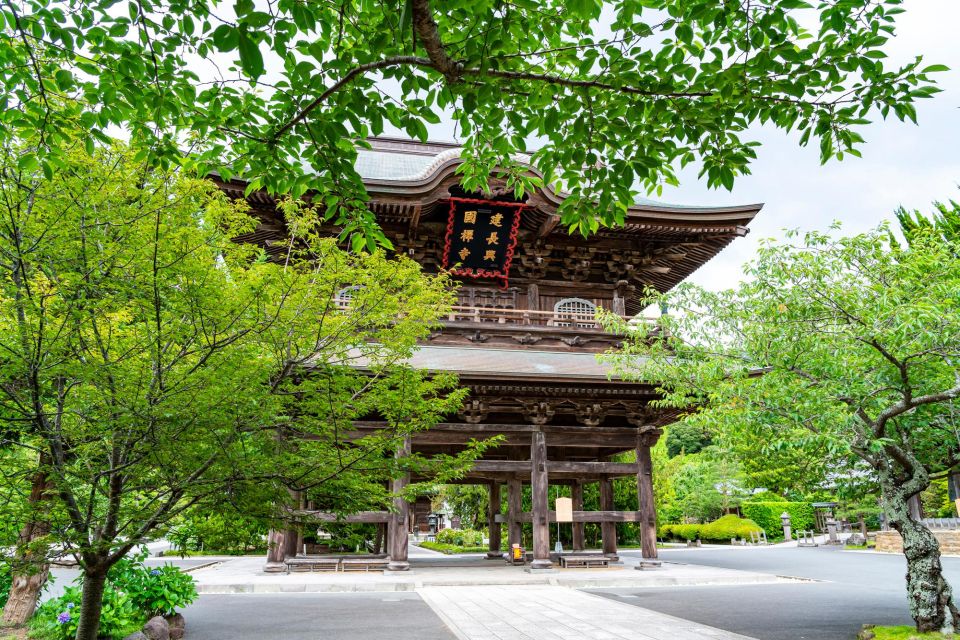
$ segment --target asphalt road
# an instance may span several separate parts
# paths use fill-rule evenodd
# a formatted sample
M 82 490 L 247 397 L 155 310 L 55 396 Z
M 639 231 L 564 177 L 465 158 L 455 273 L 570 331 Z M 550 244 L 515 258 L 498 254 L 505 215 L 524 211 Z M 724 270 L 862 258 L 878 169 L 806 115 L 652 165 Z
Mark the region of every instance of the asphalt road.
M 764 640 L 853 640 L 863 624 L 911 624 L 905 592 L 905 559 L 899 555 L 855 553 L 820 547 L 792 549 L 716 549 L 662 550 L 660 556 L 664 560 L 809 578 L 818 582 L 710 587 L 633 589 L 599 589 L 591 592 L 629 604 L 676 616 Z M 947 580 L 960 589 L 960 558 L 943 558 Z
M 376 593 L 203 595 L 192 605 L 183 611 L 186 622 L 186 635 L 189 640 L 236 640 L 240 639 L 327 640 L 456 640 L 454 635 L 416 593 Z

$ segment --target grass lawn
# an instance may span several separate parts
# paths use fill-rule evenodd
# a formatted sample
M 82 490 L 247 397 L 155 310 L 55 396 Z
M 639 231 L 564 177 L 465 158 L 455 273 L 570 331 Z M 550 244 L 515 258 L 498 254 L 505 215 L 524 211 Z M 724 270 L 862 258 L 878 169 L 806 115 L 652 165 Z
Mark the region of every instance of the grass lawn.
M 914 627 L 910 626 L 886 626 L 884 627 L 874 627 L 861 633 L 861 638 L 872 638 L 875 640 L 960 640 L 960 636 L 953 634 L 943 634 L 939 632 L 929 633 L 917 633 Z M 873 636 L 869 635 L 872 632 Z
M 844 550 L 870 550 L 874 549 L 876 545 L 875 541 L 868 541 L 867 545 L 853 545 L 847 544 L 844 546 Z

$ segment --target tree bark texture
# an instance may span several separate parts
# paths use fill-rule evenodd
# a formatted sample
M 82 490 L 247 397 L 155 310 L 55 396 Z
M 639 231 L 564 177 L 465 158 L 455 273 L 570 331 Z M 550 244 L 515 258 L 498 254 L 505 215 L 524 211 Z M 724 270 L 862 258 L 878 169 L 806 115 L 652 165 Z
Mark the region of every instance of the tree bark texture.
M 946 629 L 951 631 L 960 628 L 960 615 L 953 600 L 952 589 L 943 576 L 939 544 L 928 528 L 911 517 L 911 495 L 902 486 L 904 481 L 885 470 L 880 470 L 879 476 L 884 500 L 884 510 L 891 527 L 901 534 L 907 565 L 906 581 L 909 607 L 918 632 L 934 632 Z
M 105 588 L 107 573 L 107 568 L 91 572 L 85 572 L 84 577 L 76 640 L 97 640 L 99 630 L 103 596 Z
M 3 610 L 2 620 L 8 624 L 25 624 L 33 614 L 41 591 L 49 576 L 49 565 L 46 561 L 46 545 L 39 541 L 49 534 L 50 528 L 45 518 L 38 516 L 42 503 L 50 498 L 48 492 L 51 487 L 47 474 L 41 470 L 34 475 L 29 500 L 29 513 L 33 514 L 20 532 L 15 556 L 11 564 L 12 572 L 12 582 L 8 599 Z

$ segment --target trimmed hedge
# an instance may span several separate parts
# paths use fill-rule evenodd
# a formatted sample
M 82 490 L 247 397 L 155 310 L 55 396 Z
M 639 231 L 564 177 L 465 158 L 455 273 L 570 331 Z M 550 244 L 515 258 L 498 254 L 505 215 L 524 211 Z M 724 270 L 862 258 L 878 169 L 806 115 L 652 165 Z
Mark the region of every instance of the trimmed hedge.
M 784 534 L 780 517 L 783 512 L 789 513 L 791 517 L 791 524 L 793 531 L 809 530 L 813 528 L 815 520 L 813 505 L 808 502 L 743 502 L 740 507 L 743 514 L 764 529 L 769 538 L 780 538 Z
M 751 532 L 758 532 L 762 529 L 757 523 L 749 519 L 741 518 L 733 514 L 728 514 L 710 523 L 702 524 L 668 524 L 660 527 L 660 536 L 667 538 L 676 538 L 689 541 L 699 538 L 703 540 L 716 541 L 728 541 L 733 538 L 749 539 Z
M 477 546 L 483 544 L 483 532 L 467 529 L 458 529 L 446 528 L 437 532 L 435 539 L 437 543 L 459 546 Z

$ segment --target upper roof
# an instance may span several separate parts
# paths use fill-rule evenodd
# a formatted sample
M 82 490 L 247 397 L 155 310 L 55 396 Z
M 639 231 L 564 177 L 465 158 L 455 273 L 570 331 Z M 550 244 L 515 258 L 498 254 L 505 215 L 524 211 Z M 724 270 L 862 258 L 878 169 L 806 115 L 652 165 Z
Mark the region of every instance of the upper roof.
M 377 186 L 387 186 L 392 183 L 407 190 L 412 187 L 425 186 L 435 181 L 441 174 L 445 175 L 461 163 L 462 146 L 449 142 L 422 142 L 414 140 L 386 137 L 375 137 L 367 139 L 371 149 L 359 149 L 355 167 L 370 191 L 378 191 Z M 762 207 L 762 203 L 734 206 L 710 207 L 669 203 L 637 196 L 627 217 L 634 217 L 642 211 L 648 214 L 658 212 L 689 213 L 695 215 L 682 217 L 691 220 L 701 220 L 705 215 L 718 221 L 734 220 L 746 225 Z M 524 153 L 515 155 L 514 160 L 529 167 L 536 174 L 529 154 Z M 543 190 L 556 198 L 558 204 L 566 194 L 553 192 L 548 186 Z

